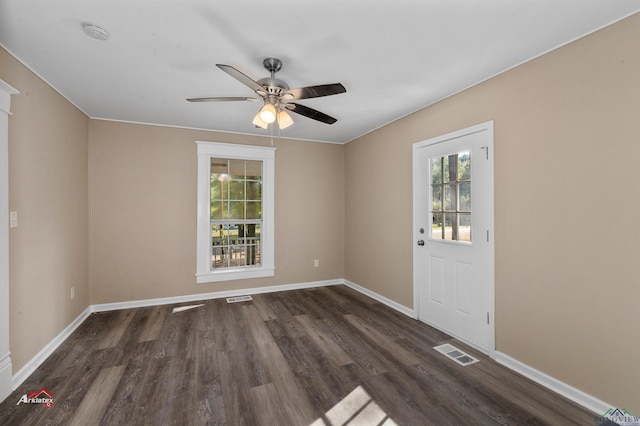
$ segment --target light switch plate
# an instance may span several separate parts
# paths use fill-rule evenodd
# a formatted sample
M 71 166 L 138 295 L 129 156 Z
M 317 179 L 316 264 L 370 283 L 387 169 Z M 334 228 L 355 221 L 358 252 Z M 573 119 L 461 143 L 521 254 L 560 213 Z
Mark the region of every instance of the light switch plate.
M 10 214 L 10 228 L 17 228 L 18 226 L 18 215 L 17 211 L 11 211 Z

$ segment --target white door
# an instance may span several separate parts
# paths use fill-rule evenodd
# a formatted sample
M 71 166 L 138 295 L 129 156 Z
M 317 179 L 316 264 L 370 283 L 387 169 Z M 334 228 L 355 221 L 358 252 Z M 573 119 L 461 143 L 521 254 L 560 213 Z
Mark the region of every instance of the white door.
M 419 319 L 491 355 L 494 349 L 493 306 L 493 168 L 492 164 L 493 124 L 490 122 L 414 144 L 414 292 L 417 315 Z

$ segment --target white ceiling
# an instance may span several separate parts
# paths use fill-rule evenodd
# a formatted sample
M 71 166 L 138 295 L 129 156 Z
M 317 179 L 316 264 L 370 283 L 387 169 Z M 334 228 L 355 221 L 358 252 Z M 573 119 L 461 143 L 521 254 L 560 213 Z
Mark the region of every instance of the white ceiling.
M 217 62 L 233 66 L 256 80 L 269 75 L 261 64 L 264 57 L 279 57 L 285 64 L 277 76 L 293 87 L 340 82 L 348 89 L 346 94 L 298 101 L 339 119 L 331 126 L 292 113 L 295 125 L 281 131 L 281 137 L 341 143 L 347 142 L 432 103 L 634 13 L 640 11 L 640 0 L 279 0 L 264 1 L 250 0 L 0 0 L 0 44 L 88 115 L 95 118 L 225 131 L 238 133 L 268 135 L 269 131 L 256 128 L 250 123 L 261 104 L 252 102 L 188 103 L 184 98 L 212 96 L 255 96 L 251 90 L 214 66 Z M 110 31 L 109 41 L 97 41 L 84 35 L 80 23 L 90 21 Z

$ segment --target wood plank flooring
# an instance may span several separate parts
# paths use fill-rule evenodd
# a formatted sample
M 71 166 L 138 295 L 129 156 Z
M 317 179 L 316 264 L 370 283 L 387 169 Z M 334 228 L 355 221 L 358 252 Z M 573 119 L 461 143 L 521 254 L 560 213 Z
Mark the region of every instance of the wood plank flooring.
M 366 425 L 594 425 L 594 414 L 501 366 L 441 332 L 390 309 L 346 287 L 330 287 L 255 295 L 253 301 L 229 304 L 223 299 L 92 314 L 21 386 L 0 405 L 0 425 L 255 425 L 284 426 L 361 424 Z M 432 348 L 448 341 L 481 360 L 464 368 Z M 52 408 L 40 404 L 17 404 L 21 396 L 44 388 L 55 397 Z M 171 313 L 174 307 L 203 303 L 202 307 Z

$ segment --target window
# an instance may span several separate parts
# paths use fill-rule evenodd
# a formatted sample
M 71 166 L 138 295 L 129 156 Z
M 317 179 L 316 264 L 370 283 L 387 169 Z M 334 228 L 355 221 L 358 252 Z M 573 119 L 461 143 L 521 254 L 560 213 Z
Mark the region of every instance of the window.
M 469 152 L 461 152 L 445 156 L 430 159 L 431 189 L 431 210 L 432 224 L 431 239 L 437 239 L 471 243 L 471 158 Z
M 197 279 L 199 283 L 274 276 L 274 207 L 273 203 L 274 185 L 274 158 L 275 148 L 205 142 L 198 142 L 198 223 L 197 246 Z

